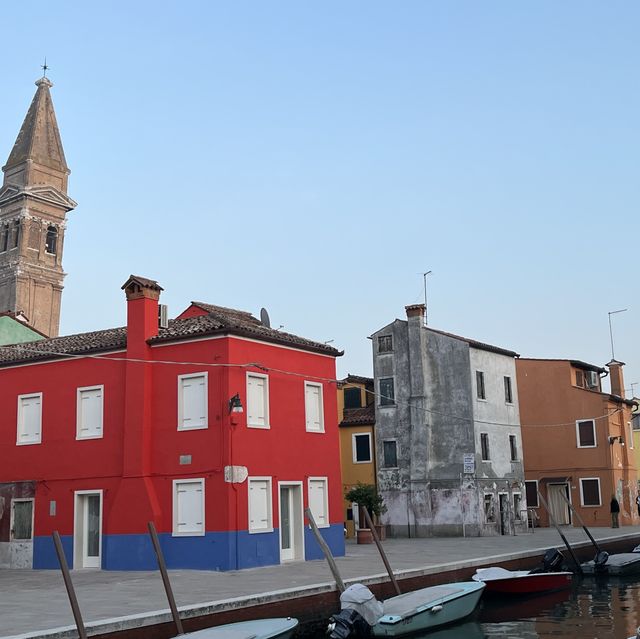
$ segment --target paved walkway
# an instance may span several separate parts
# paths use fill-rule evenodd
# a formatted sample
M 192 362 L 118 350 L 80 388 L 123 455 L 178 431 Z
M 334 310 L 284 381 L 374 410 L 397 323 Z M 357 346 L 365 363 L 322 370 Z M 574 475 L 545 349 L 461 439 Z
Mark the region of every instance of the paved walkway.
M 193 615 L 200 607 L 239 607 L 249 599 L 254 601 L 272 597 L 285 598 L 299 591 L 324 591 L 331 587 L 332 578 L 326 562 L 321 560 L 230 572 L 176 570 L 169 572 L 178 607 L 193 609 Z M 507 560 L 523 556 L 540 556 L 549 547 L 564 548 L 554 529 L 537 529 L 534 534 L 505 537 L 444 538 L 385 540 L 384 546 L 395 573 L 431 574 L 455 567 L 465 567 Z M 135 615 L 138 621 L 126 620 L 125 624 L 143 625 L 148 617 L 161 617 L 168 621 L 168 607 L 159 572 L 84 571 L 71 572 L 85 624 Z M 36 636 L 49 629 L 73 625 L 74 621 L 60 571 L 0 570 L 0 637 L 28 634 Z M 344 580 L 374 582 L 387 577 L 375 545 L 356 545 L 348 542 L 346 556 L 336 560 Z M 640 536 L 640 526 L 617 529 L 595 528 L 590 531 L 599 540 L 629 538 L 629 551 L 633 546 L 633 538 Z M 572 545 L 590 543 L 582 529 L 563 529 Z

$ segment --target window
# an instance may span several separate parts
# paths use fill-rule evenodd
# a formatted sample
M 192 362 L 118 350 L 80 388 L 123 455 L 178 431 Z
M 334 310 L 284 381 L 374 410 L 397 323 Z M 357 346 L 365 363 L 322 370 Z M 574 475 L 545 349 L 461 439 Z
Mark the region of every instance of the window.
M 538 480 L 525 480 L 526 496 L 526 500 L 529 507 L 533 507 L 535 508 L 539 507 L 538 496 Z
M 20 221 L 16 219 L 13 223 L 11 244 L 11 248 L 17 248 L 19 243 L 20 233 Z
M 362 408 L 361 397 L 361 389 L 357 387 L 344 388 L 344 408 L 349 409 Z
M 393 350 L 392 335 L 387 335 L 383 336 L 378 336 L 378 353 L 389 352 Z
M 394 378 L 382 378 L 379 382 L 380 406 L 384 406 L 395 405 L 394 384 Z
M 517 442 L 516 435 L 509 435 L 510 455 L 511 461 L 518 461 L 518 457 Z
M 328 506 L 327 478 L 311 477 L 308 479 L 309 507 L 312 513 L 318 527 L 329 527 Z
M 476 371 L 476 382 L 477 398 L 482 400 L 486 399 L 484 372 L 480 371 Z
M 56 254 L 57 250 L 58 231 L 57 227 L 52 225 L 47 228 L 47 231 L 45 245 L 45 249 L 46 253 L 52 254 Z
M 481 452 L 481 456 L 483 461 L 489 461 L 490 459 L 489 438 L 488 433 L 480 433 Z
M 248 505 L 249 525 L 249 533 L 273 532 L 272 511 L 272 481 L 270 477 L 255 477 L 248 480 L 249 503 Z
M 270 429 L 269 418 L 268 385 L 268 376 L 256 373 L 247 373 L 247 427 Z
M 352 437 L 353 463 L 364 463 L 371 462 L 372 458 L 371 453 L 371 435 L 368 433 L 362 433 L 358 434 L 354 434 Z
M 515 520 L 519 521 L 522 520 L 522 498 L 520 493 L 513 493 L 513 511 Z
M 6 252 L 8 250 L 9 240 L 9 225 L 4 225 L 2 229 L 1 246 L 1 248 L 2 252 Z
M 580 478 L 580 484 L 581 500 L 582 506 L 601 506 L 600 486 L 600 482 L 599 478 Z
M 322 385 L 317 383 L 305 382 L 305 402 L 306 430 L 310 432 L 324 432 L 323 403 L 323 398 Z
M 208 424 L 208 374 L 206 372 L 178 376 L 178 430 L 186 430 L 207 428 Z
M 513 403 L 512 384 L 511 377 L 505 375 L 504 380 L 505 402 L 509 404 Z
M 12 499 L 11 522 L 11 540 L 31 540 L 33 536 L 33 499 Z
M 101 438 L 103 435 L 103 386 L 77 388 L 77 400 L 76 439 L 84 439 Z
M 18 414 L 17 437 L 17 445 L 41 443 L 42 400 L 42 393 L 35 393 L 37 394 L 22 395 L 18 397 Z
M 383 463 L 385 468 L 395 468 L 398 466 L 397 459 L 397 444 L 396 440 L 383 440 Z
M 596 447 L 596 441 L 595 424 L 594 420 L 583 420 L 576 422 L 577 440 L 577 444 L 579 448 L 588 447 Z
M 204 479 L 191 479 L 187 480 L 173 480 L 173 536 L 203 536 L 205 532 L 204 519 Z
M 485 494 L 483 503 L 484 509 L 485 519 L 486 523 L 492 523 L 496 521 L 493 494 Z
M 576 370 L 575 372 L 576 382 L 576 386 L 580 387 L 584 387 L 584 374 L 582 370 Z

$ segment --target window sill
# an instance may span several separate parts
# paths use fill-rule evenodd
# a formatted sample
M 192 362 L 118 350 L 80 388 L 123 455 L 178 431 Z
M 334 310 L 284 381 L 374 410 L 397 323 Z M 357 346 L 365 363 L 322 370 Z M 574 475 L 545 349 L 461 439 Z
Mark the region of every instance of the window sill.
M 35 441 L 30 441 L 16 442 L 16 445 L 19 446 L 33 445 L 37 445 L 42 443 L 42 440 L 33 440 Z
M 306 429 L 305 433 L 306 432 L 308 433 L 319 434 L 324 434 L 325 432 L 325 430 L 312 430 Z
M 478 397 L 477 396 L 476 401 L 481 402 L 487 403 L 488 400 L 486 398 L 482 398 Z
M 580 449 L 592 449 L 597 448 L 597 444 L 593 445 L 577 445 L 577 448 Z
M 204 430 L 208 429 L 208 425 L 206 423 L 205 425 L 193 426 L 182 426 L 178 425 L 177 427 L 177 431 L 181 432 L 188 431 L 200 430 Z
M 197 532 L 191 532 L 185 533 L 175 532 L 176 531 L 172 532 L 172 537 L 200 537 L 205 536 L 205 531 Z
M 397 404 L 393 403 L 395 404 L 378 404 L 378 408 L 382 409 L 393 408 L 397 408 Z
M 101 433 L 100 435 L 96 435 L 88 436 L 90 435 L 84 436 L 76 436 L 76 441 L 88 440 L 103 439 L 103 435 Z
M 365 460 L 363 461 L 353 460 L 353 463 L 356 464 L 371 464 L 372 462 L 372 460 Z
M 269 430 L 270 428 L 270 424 L 264 425 L 260 425 L 247 423 L 247 428 L 265 430 Z
M 249 529 L 248 532 L 250 534 L 264 534 L 273 533 L 274 531 L 273 527 L 269 528 L 261 529 L 257 530 L 253 530 Z

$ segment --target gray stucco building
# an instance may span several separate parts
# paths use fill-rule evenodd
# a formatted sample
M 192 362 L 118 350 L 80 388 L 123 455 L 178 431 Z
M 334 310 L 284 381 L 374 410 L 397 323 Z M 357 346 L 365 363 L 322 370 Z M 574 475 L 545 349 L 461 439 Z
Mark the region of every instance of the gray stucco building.
M 419 304 L 406 307 L 407 319 L 394 321 L 372 335 L 376 397 L 376 445 L 378 486 L 387 508 L 382 520 L 392 536 L 477 535 L 511 534 L 527 528 L 523 464 L 515 364 L 517 353 L 450 334 L 424 326 L 425 306 Z

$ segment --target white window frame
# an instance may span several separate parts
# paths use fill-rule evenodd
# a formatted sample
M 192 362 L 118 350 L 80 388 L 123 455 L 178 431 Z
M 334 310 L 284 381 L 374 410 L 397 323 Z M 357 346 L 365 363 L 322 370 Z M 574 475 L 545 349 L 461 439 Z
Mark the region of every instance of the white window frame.
M 16 438 L 16 445 L 29 445 L 40 444 L 42 441 L 42 424 L 43 402 L 43 392 L 31 393 L 18 395 L 17 429 Z M 22 400 L 38 397 L 40 400 L 40 410 L 39 417 L 38 434 L 37 438 L 21 441 L 21 434 L 23 431 L 22 422 L 23 424 L 23 413 Z
M 249 534 L 272 533 L 274 529 L 273 526 L 273 494 L 272 477 L 268 476 L 255 476 L 251 477 L 248 477 L 247 489 L 248 499 L 248 530 Z M 267 509 L 268 519 L 267 526 L 263 528 L 251 528 L 251 521 L 252 512 L 251 503 L 251 482 L 267 482 Z
M 10 517 L 10 541 L 24 542 L 33 541 L 34 537 L 35 500 L 36 498 L 14 498 L 11 500 Z M 16 539 L 14 536 L 15 521 L 14 514 L 14 508 L 16 503 L 24 503 L 26 502 L 31 502 L 32 506 L 31 511 L 31 534 L 30 538 L 24 538 Z
M 585 477 L 583 478 L 579 478 L 580 490 L 581 506 L 584 507 L 589 508 L 589 507 L 593 508 L 602 507 L 602 499 L 600 477 Z M 586 479 L 590 481 L 595 480 L 598 482 L 598 493 L 599 503 L 586 505 L 584 502 L 583 483 Z
M 359 464 L 372 463 L 373 459 L 372 443 L 371 432 L 359 432 L 352 434 L 352 456 L 354 464 Z M 369 452 L 369 460 L 357 460 L 357 454 L 356 437 L 362 437 L 365 436 L 368 438 Z
M 322 481 L 324 484 L 324 506 L 326 519 L 325 523 L 321 524 L 316 521 L 318 528 L 330 528 L 329 500 L 328 481 L 328 477 L 324 476 L 310 476 L 307 481 L 307 494 L 309 507 L 316 520 L 316 515 L 311 508 L 310 498 L 309 500 L 311 482 L 318 482 Z
M 309 381 L 305 381 L 304 384 L 305 417 L 305 426 L 306 432 L 313 433 L 325 433 L 324 410 L 324 405 L 323 384 Z M 312 428 L 309 427 L 309 419 L 307 413 L 307 388 L 314 387 L 319 389 L 319 396 L 318 394 L 319 402 L 319 415 L 320 425 L 318 429 Z
M 245 395 L 247 399 L 247 428 L 266 429 L 270 429 L 270 417 L 269 386 L 269 376 L 265 374 L 252 372 L 247 372 L 246 377 L 246 393 Z M 264 391 L 264 399 L 263 397 L 264 406 L 265 424 L 261 424 L 251 423 L 249 420 L 250 416 L 249 395 L 249 378 L 260 378 L 265 380 Z
M 576 436 L 577 448 L 597 448 L 597 432 L 595 419 L 589 418 L 584 419 L 576 420 Z M 580 440 L 580 433 L 579 424 L 585 422 L 590 422 L 592 423 L 594 444 L 592 445 L 581 445 Z
M 178 421 L 177 430 L 182 431 L 199 430 L 208 428 L 208 406 L 209 402 L 208 383 L 208 371 L 198 372 L 178 375 L 177 379 L 178 409 Z M 204 417 L 204 424 L 200 424 L 191 426 L 185 426 L 184 421 L 184 408 L 183 381 L 187 379 L 197 379 L 195 378 L 204 378 L 204 392 L 205 396 Z
M 525 478 L 525 498 L 527 493 L 526 488 L 526 484 L 529 483 L 535 483 L 535 487 L 536 501 L 535 505 L 529 505 L 527 499 L 527 507 L 535 508 L 539 508 L 540 506 L 539 501 L 539 497 L 538 493 L 539 489 L 539 481 L 537 480 L 526 480 Z
M 78 387 L 77 390 L 76 417 L 76 440 L 83 440 L 103 438 L 104 414 L 104 385 L 94 385 L 96 386 Z M 88 391 L 94 391 L 98 389 L 101 393 L 101 409 L 100 413 L 99 434 L 81 435 L 82 428 L 81 417 L 82 413 L 81 409 L 82 393 Z
M 487 402 L 486 379 L 485 372 L 481 370 L 476 370 L 476 384 L 475 382 L 476 390 L 476 400 Z M 480 378 L 482 382 L 482 389 L 478 383 Z M 482 397 L 480 394 L 480 390 L 482 390 Z
M 191 537 L 204 536 L 206 528 L 205 525 L 206 514 L 205 507 L 205 482 L 204 478 L 184 478 L 177 480 L 173 480 L 172 485 L 172 537 Z M 202 518 L 201 529 L 197 531 L 179 532 L 178 527 L 178 487 L 183 484 L 195 484 L 199 483 L 202 489 L 201 506 Z

